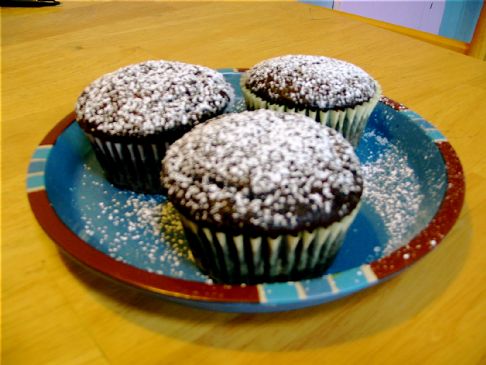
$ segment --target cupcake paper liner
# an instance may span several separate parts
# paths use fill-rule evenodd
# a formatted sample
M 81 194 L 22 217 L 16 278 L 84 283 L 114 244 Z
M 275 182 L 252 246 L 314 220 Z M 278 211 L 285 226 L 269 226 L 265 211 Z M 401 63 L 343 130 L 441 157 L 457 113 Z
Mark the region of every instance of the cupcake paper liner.
M 96 157 L 104 171 L 108 180 L 114 185 L 120 188 L 132 190 L 136 192 L 149 193 L 159 193 L 163 192 L 160 181 L 161 162 L 169 145 L 169 142 L 153 143 L 134 143 L 114 142 L 102 139 L 86 133 L 87 136 L 94 150 Z
M 241 77 L 241 87 L 248 109 L 252 110 L 257 109 L 268 109 L 276 111 L 297 113 L 305 115 L 340 132 L 354 147 L 356 147 L 365 128 L 368 119 L 379 100 L 381 95 L 381 88 L 377 82 L 376 87 L 377 91 L 373 97 L 368 101 L 351 108 L 347 108 L 343 110 L 331 110 L 325 111 L 314 109 L 301 108 L 303 109 L 290 108 L 286 106 L 272 103 L 264 100 L 251 92 L 245 85 L 245 77 Z
M 237 235 L 201 226 L 181 214 L 181 222 L 192 253 L 199 267 L 216 281 L 224 283 L 243 283 L 252 284 L 264 282 L 269 282 L 295 280 L 316 276 L 322 273 L 328 268 L 341 246 L 347 231 L 359 210 L 359 204 L 353 211 L 339 222 L 335 222 L 329 227 L 300 232 L 295 235 L 286 234 L 273 237 L 269 235 L 255 236 L 250 233 Z

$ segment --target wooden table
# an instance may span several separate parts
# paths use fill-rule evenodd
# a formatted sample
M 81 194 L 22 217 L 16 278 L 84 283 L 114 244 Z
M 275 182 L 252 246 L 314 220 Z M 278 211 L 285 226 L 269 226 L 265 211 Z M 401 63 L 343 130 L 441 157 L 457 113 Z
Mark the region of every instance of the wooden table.
M 296 3 L 122 3 L 66 2 L 61 7 L 36 9 L 2 8 L 3 75 L 2 79 L 3 117 L 2 259 L 3 273 L 2 359 L 4 364 L 158 364 L 187 363 L 210 364 L 225 363 L 245 364 L 344 363 L 477 364 L 485 361 L 486 333 L 485 261 L 486 211 L 486 63 L 340 16 L 327 10 Z M 209 312 L 169 303 L 107 281 L 66 260 L 36 222 L 28 204 L 25 186 L 27 165 L 34 148 L 51 127 L 71 110 L 80 91 L 93 79 L 120 66 L 148 59 L 173 59 L 215 67 L 248 67 L 265 58 L 288 53 L 320 54 L 345 59 L 361 66 L 379 80 L 386 95 L 405 104 L 435 125 L 447 136 L 460 157 L 466 172 L 467 186 L 466 201 L 459 221 L 438 249 L 407 271 L 388 282 L 337 302 L 289 313 L 245 315 Z

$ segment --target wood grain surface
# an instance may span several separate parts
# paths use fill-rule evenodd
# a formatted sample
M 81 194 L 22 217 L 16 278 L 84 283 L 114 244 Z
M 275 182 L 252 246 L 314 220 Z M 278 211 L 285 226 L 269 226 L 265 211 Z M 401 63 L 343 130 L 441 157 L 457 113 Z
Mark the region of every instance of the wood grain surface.
M 290 2 L 169 3 L 165 2 L 65 2 L 58 8 L 2 8 L 2 364 L 263 364 L 341 364 L 486 364 L 486 258 L 484 242 L 486 235 L 486 63 L 478 60 L 348 18 L 326 9 Z M 438 249 L 405 272 L 385 283 L 337 302 L 288 313 L 246 315 L 208 312 L 173 304 L 103 279 L 65 258 L 38 225 L 28 205 L 25 184 L 28 161 L 37 144 L 56 123 L 71 111 L 80 91 L 94 79 L 123 65 L 149 59 L 179 60 L 214 67 L 248 67 L 265 58 L 289 53 L 319 54 L 345 59 L 361 66 L 379 80 L 386 95 L 406 105 L 439 128 L 448 138 L 460 157 L 466 173 L 466 201 L 459 221 Z

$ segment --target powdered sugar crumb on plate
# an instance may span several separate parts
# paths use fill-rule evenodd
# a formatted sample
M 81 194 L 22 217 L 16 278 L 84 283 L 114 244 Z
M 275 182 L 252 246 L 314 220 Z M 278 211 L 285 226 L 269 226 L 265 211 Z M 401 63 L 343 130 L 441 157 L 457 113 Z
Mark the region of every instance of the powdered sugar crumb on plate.
M 187 266 L 194 266 L 194 261 L 187 245 L 177 213 L 171 204 L 161 195 L 154 195 L 140 194 L 117 189 L 99 181 L 102 177 L 92 172 L 89 165 L 85 164 L 79 187 L 70 190 L 77 193 L 85 213 L 80 216 L 82 226 L 78 235 L 98 249 L 104 252 L 115 260 L 131 264 L 150 272 L 180 278 L 187 278 Z M 199 281 L 212 282 L 210 278 L 196 270 L 192 279 Z M 95 199 L 101 195 L 105 199 Z
M 382 152 L 371 161 L 365 162 L 362 166 L 364 181 L 364 199 L 370 202 L 374 207 L 375 212 L 380 216 L 390 238 L 384 247 L 375 247 L 374 251 L 381 256 L 386 255 L 399 248 L 403 243 L 408 241 L 416 232 L 410 229 L 413 225 L 419 212 L 421 203 L 424 198 L 420 190 L 420 184 L 414 171 L 410 166 L 407 156 L 400 152 L 399 148 L 393 144 L 385 137 L 378 134 L 371 130 L 364 134 L 363 139 L 379 144 Z
M 146 195 L 116 189 L 107 183 L 102 176 L 92 156 L 84 164 L 79 184 L 69 190 L 77 196 L 78 204 L 83 205 L 79 233 L 82 238 L 93 246 L 115 259 L 157 274 L 211 283 L 211 279 L 198 270 L 191 255 L 175 208 L 161 195 Z M 364 134 L 362 142 L 381 146 L 376 156 L 369 155 L 362 163 L 363 176 L 365 181 L 363 199 L 379 217 L 389 239 L 385 242 L 377 243 L 367 261 L 371 261 L 384 256 L 399 248 L 417 233 L 415 223 L 424 196 L 420 190 L 420 184 L 406 155 L 400 152 L 399 146 L 394 145 L 385 137 L 370 129 Z

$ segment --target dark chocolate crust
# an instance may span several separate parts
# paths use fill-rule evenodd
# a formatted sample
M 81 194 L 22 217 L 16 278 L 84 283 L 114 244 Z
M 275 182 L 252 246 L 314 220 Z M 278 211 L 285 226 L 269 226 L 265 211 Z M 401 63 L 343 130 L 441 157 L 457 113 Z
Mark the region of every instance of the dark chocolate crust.
M 223 115 L 194 128 L 170 147 L 163 162 L 162 181 L 168 192 L 169 198 L 179 212 L 198 224 L 233 234 L 252 232 L 255 236 L 263 234 L 274 236 L 312 230 L 318 227 L 327 227 L 349 215 L 357 207 L 361 197 L 363 184 L 359 163 L 351 145 L 337 132 L 302 115 L 261 110 L 257 111 Z
M 263 61 L 247 71 L 242 79 L 242 85 L 249 91 L 267 102 L 301 110 L 306 109 L 315 111 L 342 110 L 360 105 L 370 100 L 378 91 L 376 81 L 359 67 L 344 61 L 320 56 L 288 55 Z
M 233 99 L 234 92 L 231 86 L 219 72 L 202 66 L 170 61 L 148 61 L 127 66 L 105 75 L 91 83 L 78 98 L 76 108 L 77 119 L 83 130 L 94 135 L 137 138 L 156 137 L 174 131 L 188 130 L 193 126 L 223 112 Z

